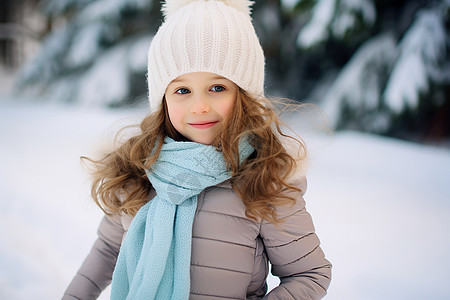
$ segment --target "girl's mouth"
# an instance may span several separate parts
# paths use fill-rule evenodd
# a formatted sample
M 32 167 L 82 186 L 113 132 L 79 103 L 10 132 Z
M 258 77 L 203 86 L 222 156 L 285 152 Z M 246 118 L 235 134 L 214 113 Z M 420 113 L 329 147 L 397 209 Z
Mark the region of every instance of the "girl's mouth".
M 213 121 L 209 122 L 205 122 L 191 123 L 187 123 L 191 126 L 197 129 L 205 129 L 209 128 L 218 123 L 218 121 Z

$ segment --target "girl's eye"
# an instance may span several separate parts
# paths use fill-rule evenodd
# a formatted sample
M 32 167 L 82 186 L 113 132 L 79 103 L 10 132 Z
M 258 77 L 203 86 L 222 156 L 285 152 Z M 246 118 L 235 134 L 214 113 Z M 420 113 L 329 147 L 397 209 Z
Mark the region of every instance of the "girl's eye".
M 177 92 L 175 93 L 180 94 L 187 94 L 191 92 L 187 89 L 185 88 L 181 88 L 175 91 Z
M 225 87 L 217 85 L 218 86 L 213 86 L 211 89 L 211 91 L 216 92 L 221 92 L 225 90 Z

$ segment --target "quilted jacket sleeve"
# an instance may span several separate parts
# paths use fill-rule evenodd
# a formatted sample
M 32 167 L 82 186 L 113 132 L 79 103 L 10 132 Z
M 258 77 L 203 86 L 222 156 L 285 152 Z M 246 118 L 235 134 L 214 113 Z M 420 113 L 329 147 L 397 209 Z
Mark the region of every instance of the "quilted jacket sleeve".
M 90 252 L 75 276 L 64 293 L 63 300 L 69 300 L 80 299 L 84 300 L 97 299 L 103 289 L 110 284 L 113 272 L 116 262 L 124 232 L 120 216 L 116 215 L 110 216 L 105 215 L 100 224 L 98 230 L 98 238 L 95 242 Z
M 297 199 L 295 206 L 278 207 L 278 215 L 283 221 L 280 225 L 276 226 L 267 222 L 261 223 L 261 236 L 263 240 L 268 257 L 272 265 L 272 274 L 280 278 L 280 285 L 274 289 L 263 298 L 268 300 L 277 299 L 322 299 L 325 295 L 331 279 L 331 264 L 325 257 L 319 245 L 320 243 L 315 231 L 311 217 L 305 208 L 305 202 L 303 198 L 303 193 L 306 188 L 306 179 L 304 177 L 296 180 L 295 184 L 302 189 L 302 193 L 293 191 L 289 193 Z

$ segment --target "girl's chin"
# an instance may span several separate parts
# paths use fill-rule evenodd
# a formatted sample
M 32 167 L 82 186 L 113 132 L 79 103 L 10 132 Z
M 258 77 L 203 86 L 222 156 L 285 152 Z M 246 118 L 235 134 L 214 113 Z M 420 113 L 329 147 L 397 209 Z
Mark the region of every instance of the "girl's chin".
M 188 139 L 194 142 L 206 145 L 211 145 L 214 139 L 213 137 L 203 136 L 190 136 L 192 137 Z
M 193 139 L 195 140 L 191 140 L 194 142 L 205 145 L 210 145 L 212 144 L 212 140 L 197 139 Z

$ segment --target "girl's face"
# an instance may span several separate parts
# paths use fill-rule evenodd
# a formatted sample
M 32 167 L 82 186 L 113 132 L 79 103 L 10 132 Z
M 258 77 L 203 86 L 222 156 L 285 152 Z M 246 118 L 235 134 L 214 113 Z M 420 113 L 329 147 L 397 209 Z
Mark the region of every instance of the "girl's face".
M 208 145 L 212 143 L 227 118 L 233 107 L 236 97 L 238 87 L 231 81 L 216 74 L 203 72 L 198 72 L 194 73 L 189 73 L 178 77 L 169 84 L 165 93 L 165 98 L 171 123 L 178 132 L 191 141 Z

